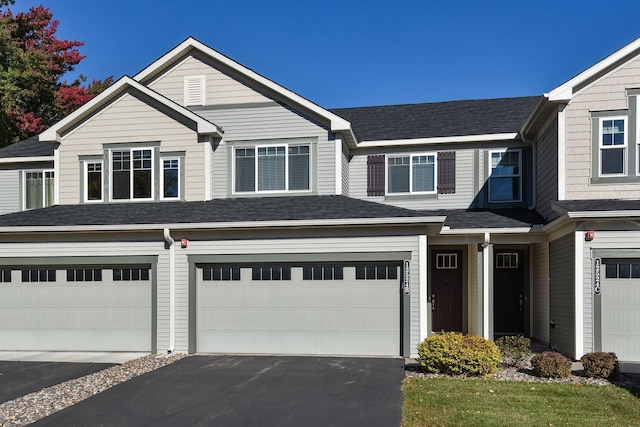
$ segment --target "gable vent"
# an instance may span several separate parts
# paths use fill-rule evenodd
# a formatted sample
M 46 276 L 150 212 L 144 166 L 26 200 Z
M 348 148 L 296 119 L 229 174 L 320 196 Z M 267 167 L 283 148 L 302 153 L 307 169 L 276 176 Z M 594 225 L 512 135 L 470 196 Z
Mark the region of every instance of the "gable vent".
M 185 106 L 194 106 L 205 105 L 205 76 L 186 76 L 184 79 L 184 102 Z

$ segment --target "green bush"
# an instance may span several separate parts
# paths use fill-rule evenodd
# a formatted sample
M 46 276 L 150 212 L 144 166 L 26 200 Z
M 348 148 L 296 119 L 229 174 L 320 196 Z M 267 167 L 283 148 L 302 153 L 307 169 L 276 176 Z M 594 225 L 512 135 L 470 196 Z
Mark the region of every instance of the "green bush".
M 545 352 L 534 355 L 531 359 L 531 364 L 533 368 L 533 372 L 535 376 L 546 378 L 566 378 L 570 376 L 572 371 L 572 364 L 570 360 L 561 354 L 556 352 Z
M 619 365 L 617 357 L 615 353 L 599 352 L 591 352 L 593 353 L 588 353 L 582 356 L 580 360 L 584 368 L 585 375 L 592 378 L 615 378 L 619 372 Z
M 502 356 L 494 342 L 477 336 L 465 335 L 454 332 L 445 332 L 428 337 L 417 346 L 420 364 L 426 372 L 454 375 L 461 375 L 482 376 L 489 375 L 495 372 Z
M 511 366 L 524 367 L 532 354 L 530 349 L 531 345 L 531 341 L 529 338 L 522 336 L 506 336 L 498 338 L 495 342 L 498 348 L 499 348 L 503 355 L 502 364 L 506 366 Z

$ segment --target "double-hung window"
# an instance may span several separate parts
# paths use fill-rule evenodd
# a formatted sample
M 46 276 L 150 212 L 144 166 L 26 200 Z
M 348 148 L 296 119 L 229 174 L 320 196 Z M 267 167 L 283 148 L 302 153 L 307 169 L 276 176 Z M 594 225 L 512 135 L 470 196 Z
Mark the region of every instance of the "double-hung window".
M 521 150 L 512 149 L 504 151 L 493 151 L 489 153 L 490 159 L 491 174 L 489 178 L 489 202 L 517 202 L 521 201 L 522 184 L 522 154 Z
M 153 150 L 149 148 L 143 149 L 135 149 L 111 150 L 112 190 L 111 194 L 113 200 L 126 200 L 137 199 L 148 200 L 153 198 Z
M 34 209 L 51 206 L 54 204 L 54 187 L 55 183 L 54 176 L 54 172 L 50 170 L 41 170 L 37 171 L 24 171 L 24 209 Z
M 176 199 L 180 197 L 180 158 L 162 158 L 162 172 L 161 177 L 162 199 Z
M 599 161 L 599 176 L 623 176 L 627 173 L 626 168 L 627 146 L 626 117 L 608 117 L 604 118 L 600 118 L 599 147 L 600 158 Z
M 234 151 L 234 189 L 235 193 L 261 192 L 310 191 L 310 144 L 282 144 L 280 145 L 263 145 L 251 147 L 237 147 Z
M 388 194 L 401 193 L 435 193 L 436 189 L 436 156 L 433 152 L 432 153 L 416 154 L 397 156 L 389 156 L 387 159 L 388 176 L 387 189 Z
M 103 200 L 103 161 L 88 161 L 84 163 L 85 167 L 85 175 L 84 179 L 85 185 L 85 201 L 90 202 L 97 202 Z

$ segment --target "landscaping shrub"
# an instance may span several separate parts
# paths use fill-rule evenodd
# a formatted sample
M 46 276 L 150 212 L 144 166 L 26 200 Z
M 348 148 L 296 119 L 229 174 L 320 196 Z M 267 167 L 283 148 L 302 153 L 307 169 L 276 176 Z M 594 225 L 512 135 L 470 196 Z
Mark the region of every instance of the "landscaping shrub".
M 531 364 L 533 368 L 533 372 L 535 376 L 546 378 L 565 378 L 571 375 L 572 364 L 570 360 L 561 354 L 556 352 L 544 352 L 534 355 L 531 359 Z
M 429 337 L 417 346 L 419 357 L 419 361 L 424 370 L 431 373 L 439 373 L 451 375 L 461 375 L 482 376 L 489 375 L 495 372 L 502 356 L 494 342 L 477 336 L 465 335 L 454 332 L 444 332 Z
M 505 336 L 499 338 L 495 341 L 503 356 L 502 360 L 502 364 L 506 366 L 512 366 L 523 367 L 528 361 L 532 354 L 530 349 L 531 341 L 529 338 L 522 336 Z
M 588 353 L 582 356 L 580 360 L 584 368 L 585 375 L 592 378 L 602 378 L 606 379 L 611 378 L 615 378 L 619 372 L 619 365 L 617 357 L 615 353 L 599 352 L 591 352 L 593 353 Z

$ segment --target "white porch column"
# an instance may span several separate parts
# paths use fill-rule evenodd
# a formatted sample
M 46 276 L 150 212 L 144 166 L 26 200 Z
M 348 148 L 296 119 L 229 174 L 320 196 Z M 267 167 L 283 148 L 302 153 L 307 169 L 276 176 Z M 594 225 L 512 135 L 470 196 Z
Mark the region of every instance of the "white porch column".
M 490 273 L 492 252 L 491 248 L 492 246 L 490 242 L 490 233 L 486 232 L 484 236 L 484 240 L 482 258 L 483 263 L 482 276 L 482 336 L 488 340 L 490 337 L 490 313 L 492 306 L 490 287 Z
M 575 316 L 575 359 L 577 360 L 584 355 L 584 268 L 584 232 L 580 231 L 574 232 L 575 244 L 575 260 L 574 264 L 575 268 L 574 272 L 575 280 L 574 284 Z
M 429 309 L 427 287 L 427 263 L 428 259 L 427 252 L 427 235 L 418 235 L 419 243 L 419 302 L 420 324 L 420 343 L 429 335 L 428 315 Z
M 342 138 L 336 137 L 334 142 L 335 146 L 335 195 L 343 195 L 342 186 Z

